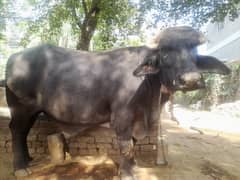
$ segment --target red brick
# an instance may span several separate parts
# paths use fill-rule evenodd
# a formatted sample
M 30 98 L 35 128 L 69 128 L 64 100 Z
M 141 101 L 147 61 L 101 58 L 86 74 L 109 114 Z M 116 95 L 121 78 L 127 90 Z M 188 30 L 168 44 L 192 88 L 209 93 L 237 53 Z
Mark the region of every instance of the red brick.
M 100 148 L 98 151 L 99 154 L 107 154 L 108 153 L 108 149 L 106 149 Z
M 0 136 L 0 141 L 3 141 L 1 140 L 6 141 L 11 141 L 11 134 L 6 132 L 7 133 L 1 133 Z
M 45 152 L 45 148 L 44 147 L 41 147 L 37 148 L 36 152 L 42 154 L 46 153 Z
M 119 149 L 119 145 L 117 144 L 113 144 L 113 149 Z
M 96 148 L 92 148 L 87 150 L 88 154 L 93 155 L 94 155 L 98 154 L 98 152 Z
M 152 144 L 157 144 L 157 136 L 150 136 L 150 141 L 148 141 Z
M 138 156 L 142 153 L 140 151 L 136 151 L 135 150 L 134 155 Z
M 79 144 L 75 142 L 70 142 L 69 146 L 70 150 L 71 148 L 75 148 L 79 147 Z
M 5 145 L 8 149 L 9 146 L 11 149 L 12 145 L 12 141 L 7 141 Z
M 97 143 L 112 143 L 112 141 L 113 141 L 111 137 L 95 137 Z
M 88 146 L 86 147 L 90 149 L 93 148 L 91 149 L 97 148 L 97 145 L 95 144 L 85 144 Z
M 156 150 L 156 146 L 154 145 L 141 145 L 140 149 L 141 147 L 141 151 L 152 151 Z
M 119 155 L 120 154 L 120 150 L 112 149 L 110 149 L 107 151 L 109 155 Z
M 0 147 L 5 147 L 6 143 L 5 141 L 0 141 Z
M 78 148 L 70 148 L 70 150 L 69 150 L 71 155 L 77 155 L 79 153 Z
M 95 141 L 94 137 L 90 137 L 84 136 L 82 137 L 78 137 L 77 140 L 78 142 L 83 143 L 94 143 Z
M 82 155 L 89 155 L 89 153 L 87 149 L 79 149 L 79 154 Z
M 77 143 L 78 142 L 76 138 L 71 138 L 70 140 L 69 138 L 69 143 Z
M 88 146 L 87 145 L 89 144 L 85 143 L 77 143 L 79 144 L 79 148 L 87 148 Z
M 34 154 L 36 152 L 35 149 L 36 148 L 29 148 L 29 152 L 30 154 Z
M 118 139 L 114 138 L 112 144 L 114 149 L 119 149 L 119 145 L 117 140 Z
M 35 134 L 33 135 L 29 135 L 27 138 L 28 141 L 36 141 L 37 139 L 37 135 Z
M 0 141 L 5 141 L 6 139 L 5 135 L 0 134 Z
M 32 143 L 32 147 L 41 147 L 42 146 L 42 142 L 40 141 L 33 141 Z
M 101 143 L 99 143 L 95 145 L 98 147 L 96 148 L 105 149 L 112 149 L 112 145 L 110 144 L 105 143 L 107 144 L 104 143 L 99 144 Z
M 9 126 L 9 120 L 7 120 L 1 119 L 0 128 L 7 128 L 8 130 Z
M 27 142 L 28 149 L 29 148 L 33 147 L 32 146 L 32 142 Z
M 29 134 L 30 135 L 34 135 L 39 133 L 39 131 L 36 127 L 35 129 L 34 126 L 33 126 L 30 131 Z
M 6 149 L 1 147 L 0 148 L 0 153 L 6 153 Z
M 12 148 L 11 147 L 7 147 L 6 150 L 7 153 L 12 153 Z
M 42 145 L 40 146 L 47 148 L 48 148 L 48 146 L 47 142 L 42 142 Z
M 140 140 L 137 141 L 137 144 L 149 144 L 149 137 L 145 137 L 144 139 Z
M 136 155 L 143 159 L 146 159 L 143 157 L 148 157 L 149 159 L 150 156 L 154 156 L 155 159 L 157 154 L 156 151 L 151 151 L 151 153 L 148 151 L 138 151 L 140 152 Z M 150 163 L 150 162 L 149 161 L 149 163 Z
M 38 133 L 37 139 L 40 141 L 46 141 L 47 137 L 47 135 L 39 134 Z
M 75 148 L 79 148 L 83 149 L 89 147 L 87 145 L 89 144 L 84 143 L 74 142 L 73 144 L 73 142 L 69 144 L 69 147 L 72 148 L 72 147 Z
M 135 145 L 134 147 L 134 151 L 140 151 L 140 145 Z

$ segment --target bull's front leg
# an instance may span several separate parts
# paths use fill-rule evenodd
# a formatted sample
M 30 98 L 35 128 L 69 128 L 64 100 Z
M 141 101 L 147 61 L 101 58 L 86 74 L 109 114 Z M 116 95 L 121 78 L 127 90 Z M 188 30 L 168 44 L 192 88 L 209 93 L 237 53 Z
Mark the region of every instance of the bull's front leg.
M 118 142 L 120 149 L 120 168 L 119 170 L 121 179 L 128 180 L 134 180 L 136 179 L 134 176 L 134 168 L 136 168 L 136 163 L 134 157 L 134 144 L 132 138 L 128 140 L 122 140 L 119 137 Z
M 120 109 L 118 107 L 116 112 L 111 115 L 111 120 L 117 136 L 118 143 L 120 150 L 120 165 L 119 170 L 121 179 L 124 180 L 137 180 L 134 176 L 134 169 L 136 169 L 136 165 L 134 157 L 134 143 L 132 138 L 132 134 L 133 126 L 132 128 L 133 115 L 133 111 L 127 108 L 125 109 Z

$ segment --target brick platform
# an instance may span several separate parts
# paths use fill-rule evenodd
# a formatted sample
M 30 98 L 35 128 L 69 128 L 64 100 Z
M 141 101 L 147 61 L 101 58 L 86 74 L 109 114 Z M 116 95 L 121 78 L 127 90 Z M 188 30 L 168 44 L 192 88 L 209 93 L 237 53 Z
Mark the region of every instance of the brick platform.
M 110 129 L 102 127 L 100 127 L 94 130 L 88 131 L 83 135 L 74 137 L 66 141 L 69 147 L 70 154 L 75 155 L 88 155 L 107 154 L 110 156 L 119 156 L 119 148 L 117 142 L 116 136 L 114 131 Z M 53 123 L 43 118 L 39 118 L 41 119 L 37 120 L 30 132 L 27 141 L 29 149 L 31 155 L 39 155 L 48 154 L 47 141 L 47 136 L 54 133 L 55 133 L 59 130 L 55 127 Z M 10 129 L 8 127 L 10 121 L 9 118 L 1 117 L 0 120 L 0 152 L 12 153 L 12 145 Z M 156 152 L 156 137 L 157 133 L 155 132 L 145 138 L 137 143 L 135 147 L 136 156 L 137 155 L 145 154 L 150 152 L 152 153 Z

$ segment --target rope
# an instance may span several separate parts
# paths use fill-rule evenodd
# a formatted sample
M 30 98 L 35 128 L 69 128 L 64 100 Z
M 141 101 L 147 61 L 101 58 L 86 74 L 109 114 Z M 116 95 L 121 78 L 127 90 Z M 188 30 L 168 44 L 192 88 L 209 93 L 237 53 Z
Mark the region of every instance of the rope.
M 161 147 L 161 152 L 163 153 L 161 153 L 163 160 L 164 164 L 166 163 L 167 163 L 166 152 L 165 153 L 164 143 L 163 136 L 162 127 L 161 114 L 161 110 L 160 112 L 160 116 L 158 122 L 158 129 L 157 144 L 158 145 L 157 148 L 157 164 L 159 165 L 163 165 L 161 162 L 160 164 L 160 153 L 159 151 Z M 159 106 L 161 109 L 161 101 L 162 95 L 161 90 L 160 88 L 159 102 Z

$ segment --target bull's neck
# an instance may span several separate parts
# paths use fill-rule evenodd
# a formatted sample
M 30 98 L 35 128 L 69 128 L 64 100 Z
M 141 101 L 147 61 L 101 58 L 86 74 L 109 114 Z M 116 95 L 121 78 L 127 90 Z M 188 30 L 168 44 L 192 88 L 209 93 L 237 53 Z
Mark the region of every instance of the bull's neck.
M 145 77 L 146 83 L 148 84 L 150 91 L 151 89 L 151 94 L 152 98 L 157 99 L 159 98 L 160 94 L 160 86 L 161 88 L 160 80 L 158 75 L 149 75 Z

